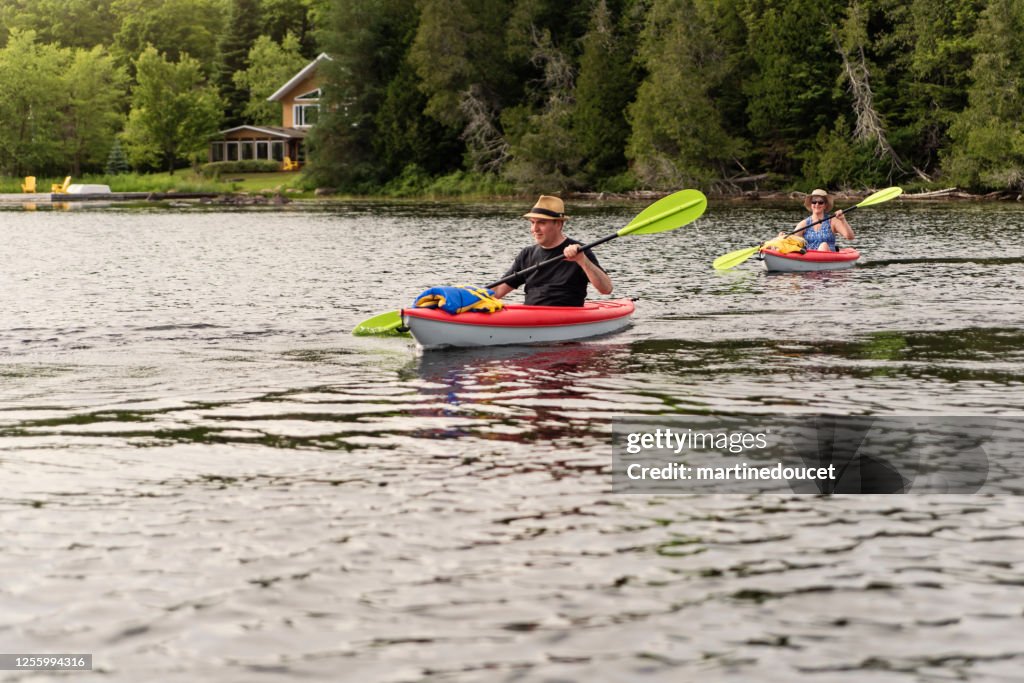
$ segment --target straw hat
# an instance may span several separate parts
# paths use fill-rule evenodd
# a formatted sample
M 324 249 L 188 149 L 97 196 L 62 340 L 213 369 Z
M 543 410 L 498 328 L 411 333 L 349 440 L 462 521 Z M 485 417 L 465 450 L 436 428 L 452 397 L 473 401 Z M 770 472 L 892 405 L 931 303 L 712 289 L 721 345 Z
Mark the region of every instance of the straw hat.
M 827 191 L 820 189 L 814 189 L 809 195 L 805 196 L 804 203 L 805 208 L 809 211 L 811 210 L 811 199 L 814 197 L 823 197 L 826 202 L 826 212 L 830 212 L 833 206 L 834 201 Z
M 566 219 L 567 217 L 564 212 L 564 204 L 562 199 L 553 196 L 541 195 L 530 212 L 526 213 L 523 217 L 527 218 L 548 219 Z

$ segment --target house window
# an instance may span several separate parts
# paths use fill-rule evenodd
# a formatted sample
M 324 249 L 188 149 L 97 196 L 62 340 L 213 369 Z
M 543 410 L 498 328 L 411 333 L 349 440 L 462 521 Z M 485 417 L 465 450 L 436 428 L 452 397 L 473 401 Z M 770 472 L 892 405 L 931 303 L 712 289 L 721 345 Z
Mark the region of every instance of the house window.
M 319 104 L 296 104 L 294 107 L 294 127 L 309 127 L 315 124 L 318 118 L 319 108 Z
M 280 162 L 283 162 L 284 156 L 284 143 L 277 141 L 271 143 L 271 152 L 273 160 Z
M 298 96 L 295 99 L 298 101 L 318 101 L 321 97 L 321 89 L 317 89 Z
M 256 142 L 256 159 L 263 160 L 269 159 L 269 142 Z
M 211 161 L 215 162 L 219 162 L 224 160 L 224 142 L 214 142 L 211 147 Z
M 254 158 L 254 143 L 249 141 L 240 143 L 241 153 L 241 158 L 244 160 L 250 160 Z
M 227 160 L 230 161 L 237 161 L 239 152 L 238 149 L 238 142 L 226 142 Z

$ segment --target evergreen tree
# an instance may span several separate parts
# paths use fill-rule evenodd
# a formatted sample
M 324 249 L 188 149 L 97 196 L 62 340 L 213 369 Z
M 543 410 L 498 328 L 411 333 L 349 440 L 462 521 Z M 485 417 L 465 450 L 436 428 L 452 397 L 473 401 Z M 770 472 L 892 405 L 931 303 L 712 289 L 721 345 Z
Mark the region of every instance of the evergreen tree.
M 457 130 L 447 127 L 423 113 L 426 106 L 426 98 L 420 90 L 420 81 L 409 61 L 402 61 L 398 72 L 388 85 L 381 105 L 374 117 L 374 125 L 377 133 L 374 139 L 374 146 L 383 166 L 383 172 L 388 179 L 397 176 L 409 165 L 433 175 L 439 175 L 458 169 L 461 165 L 462 144 L 459 140 Z
M 388 85 L 400 71 L 418 16 L 415 10 L 415 0 L 350 0 L 333 4 L 328 16 L 328 27 L 324 34 L 324 49 L 333 59 L 320 65 L 326 79 L 320 118 L 307 140 L 312 161 L 310 172 L 316 182 L 355 191 L 372 188 L 385 178 L 385 165 L 376 150 L 377 115 L 386 97 Z
M 899 85 L 895 103 L 890 109 L 894 114 L 894 145 L 924 174 L 937 172 L 939 150 L 948 146 L 948 130 L 956 114 L 967 106 L 967 93 L 971 83 L 970 71 L 974 57 L 973 38 L 985 0 L 913 0 L 907 8 L 909 15 L 897 17 L 903 20 L 894 23 L 893 35 L 899 41 L 898 52 L 906 56 L 905 77 Z M 903 0 L 895 0 L 898 7 Z
M 756 67 L 745 82 L 744 92 L 748 98 L 749 127 L 763 166 L 794 176 L 799 170 L 799 161 L 822 128 L 830 128 L 838 112 L 836 83 L 841 71 L 840 60 L 834 46 L 833 29 L 843 12 L 844 4 L 839 0 L 748 0 L 743 13 L 748 29 L 747 51 Z
M 108 175 L 116 175 L 128 172 L 131 169 L 119 139 L 115 138 L 113 144 L 110 149 L 105 167 L 105 173 Z
M 261 0 L 260 7 L 261 24 L 260 33 L 267 36 L 276 43 L 283 44 L 287 35 L 291 34 L 298 41 L 299 51 L 308 61 L 316 57 L 317 51 L 315 32 L 317 21 L 327 9 L 329 0 Z
M 975 56 L 971 74 L 973 82 L 968 92 L 968 107 L 955 117 L 950 131 L 951 145 L 943 160 L 943 168 L 952 182 L 970 187 L 1024 190 L 1024 6 L 1017 0 L 990 0 L 980 19 L 974 38 Z
M 226 105 L 225 114 L 225 125 L 232 127 L 244 122 L 244 112 L 250 98 L 250 92 L 235 79 L 235 75 L 246 71 L 249 66 L 249 53 L 260 34 L 260 4 L 258 0 L 232 0 L 228 14 L 225 30 L 218 44 L 218 55 L 216 79 Z
M 730 56 L 741 52 L 738 45 L 728 43 L 729 5 L 711 0 L 653 0 L 640 42 L 639 57 L 648 74 L 640 86 L 635 101 L 628 109 L 632 130 L 627 153 L 634 163 L 633 171 L 645 185 L 662 188 L 675 188 L 690 184 L 704 185 L 742 169 L 737 163 L 745 151 L 744 141 L 726 128 L 724 111 L 718 108 L 719 92 L 726 91 L 741 79 L 736 78 L 737 63 Z
M 607 0 L 598 0 L 594 7 L 588 32 L 582 41 L 583 52 L 581 57 L 575 92 L 575 107 L 572 113 L 571 128 L 587 179 L 592 182 L 621 172 L 626 166 L 625 149 L 630 130 L 625 113 L 636 92 L 635 75 L 632 71 L 631 57 L 635 48 L 635 42 L 619 31 Z
M 509 3 L 502 0 L 420 0 L 420 16 L 409 57 L 422 83 L 421 88 L 427 97 L 426 113 L 446 126 L 461 130 L 467 145 L 472 165 L 479 170 L 499 170 L 507 155 L 507 148 L 500 127 L 500 114 L 505 107 L 518 101 L 522 88 L 506 57 L 505 27 L 510 15 Z
M 578 188 L 581 160 L 577 146 L 572 138 L 571 119 L 574 105 L 575 71 L 569 55 L 553 43 L 551 33 L 545 30 L 535 35 L 535 45 L 531 63 L 543 66 L 544 75 L 536 91 L 541 102 L 539 109 L 535 111 L 527 105 L 506 109 L 502 117 L 508 140 L 510 161 L 505 171 L 506 176 L 523 189 L 546 191 L 564 191 Z

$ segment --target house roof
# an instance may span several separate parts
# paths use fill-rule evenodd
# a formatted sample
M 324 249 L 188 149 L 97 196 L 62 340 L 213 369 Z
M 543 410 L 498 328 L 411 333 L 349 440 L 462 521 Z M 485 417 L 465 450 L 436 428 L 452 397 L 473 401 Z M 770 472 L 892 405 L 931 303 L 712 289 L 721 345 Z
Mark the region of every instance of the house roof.
M 332 59 L 325 53 L 321 53 L 274 93 L 267 98 L 267 101 L 278 101 L 286 95 L 299 83 L 310 75 L 321 61 Z
M 235 127 L 219 131 L 216 135 L 221 136 L 234 132 L 244 130 L 249 130 L 257 133 L 285 139 L 306 138 L 307 130 L 300 129 L 269 126 L 239 125 Z

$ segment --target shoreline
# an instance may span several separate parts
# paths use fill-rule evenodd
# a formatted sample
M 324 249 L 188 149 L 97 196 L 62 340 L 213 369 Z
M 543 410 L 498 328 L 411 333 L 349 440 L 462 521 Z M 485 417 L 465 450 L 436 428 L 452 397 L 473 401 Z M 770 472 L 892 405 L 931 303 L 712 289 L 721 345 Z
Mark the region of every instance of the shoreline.
M 915 193 L 904 192 L 898 199 L 905 200 L 976 201 L 1024 201 L 1024 194 L 1006 190 L 977 194 L 964 191 L 956 187 Z M 706 193 L 709 200 L 722 202 L 801 201 L 807 193 L 796 191 L 748 191 L 736 194 Z M 634 191 L 625 193 L 580 192 L 566 194 L 567 198 L 587 200 L 636 200 L 653 201 L 673 193 L 658 191 Z M 863 192 L 829 191 L 832 198 L 840 200 L 852 200 L 865 198 L 882 187 Z
M 69 202 L 85 205 L 99 201 L 135 204 L 146 203 L 179 202 L 183 205 L 266 206 L 281 206 L 297 201 L 304 203 L 329 203 L 338 201 L 404 203 L 427 202 L 438 204 L 450 203 L 507 202 L 528 201 L 535 195 L 465 196 L 452 196 L 390 197 L 386 196 L 334 194 L 319 190 L 309 197 L 289 197 L 285 192 L 267 193 L 249 191 L 225 193 L 141 192 L 84 195 L 0 193 L 0 205 L 10 206 L 29 203 L 35 205 L 54 205 Z M 1004 190 L 978 194 L 952 187 L 938 190 L 902 194 L 898 199 L 914 201 L 1003 202 L 1024 200 L 1024 194 Z M 807 193 L 796 191 L 747 191 L 733 194 L 710 192 L 706 194 L 710 201 L 725 203 L 763 203 L 802 201 Z M 653 202 L 673 193 L 669 191 L 637 190 L 623 193 L 599 192 L 567 192 L 562 194 L 568 201 L 599 202 Z M 861 192 L 837 191 L 830 193 L 836 200 L 851 201 L 864 198 L 878 189 Z

